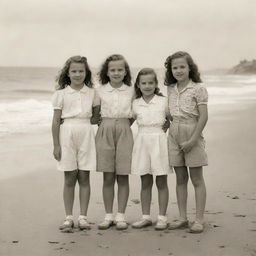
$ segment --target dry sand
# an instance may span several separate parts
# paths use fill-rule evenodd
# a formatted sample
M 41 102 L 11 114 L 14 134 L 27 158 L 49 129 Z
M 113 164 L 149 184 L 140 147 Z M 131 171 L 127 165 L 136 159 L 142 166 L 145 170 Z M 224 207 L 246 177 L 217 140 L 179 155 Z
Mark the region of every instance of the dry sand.
M 186 230 L 166 231 L 154 231 L 153 227 L 140 230 L 135 230 L 130 227 L 127 231 L 116 231 L 115 228 L 105 231 L 99 231 L 96 224 L 101 221 L 104 215 L 104 210 L 101 193 L 102 177 L 100 173 L 92 173 L 91 178 L 92 189 L 88 215 L 89 221 L 93 223 L 90 231 L 77 231 L 69 234 L 59 233 L 58 226 L 64 218 L 64 211 L 62 195 L 63 174 L 55 170 L 55 163 L 52 157 L 52 147 L 50 131 L 26 135 L 17 135 L 0 139 L 1 146 L 0 153 L 1 172 L 0 185 L 0 255 L 6 256 L 53 255 L 106 255 L 182 255 L 213 256 L 220 255 L 227 256 L 256 255 L 256 196 L 255 183 L 256 107 L 252 104 L 247 104 L 241 109 L 237 108 L 227 109 L 220 115 L 211 115 L 205 133 L 209 158 L 209 165 L 204 171 L 208 194 L 205 219 L 207 224 L 204 234 L 189 234 Z M 127 220 L 131 223 L 140 217 L 140 206 L 131 200 L 139 198 L 140 178 L 131 176 L 130 181 L 131 190 L 127 210 Z M 170 195 L 170 201 L 168 209 L 168 216 L 170 220 L 178 215 L 175 193 L 175 175 L 170 175 L 169 179 Z M 190 183 L 188 209 L 190 219 L 194 218 L 194 193 Z M 157 214 L 157 194 L 154 186 L 153 194 L 152 215 L 155 220 Z M 74 215 L 78 216 L 78 199 L 76 195 Z

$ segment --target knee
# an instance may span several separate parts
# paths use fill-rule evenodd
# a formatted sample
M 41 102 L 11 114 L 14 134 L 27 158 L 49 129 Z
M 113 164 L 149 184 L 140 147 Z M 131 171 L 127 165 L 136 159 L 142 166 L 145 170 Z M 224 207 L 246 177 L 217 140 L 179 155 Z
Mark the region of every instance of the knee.
M 158 189 L 158 190 L 162 190 L 168 188 L 167 181 L 167 177 L 165 176 L 160 176 L 156 178 L 156 185 Z
M 78 178 L 71 176 L 73 177 L 67 177 L 66 175 L 65 180 L 65 186 L 70 188 L 75 187 L 77 179 Z
M 78 179 L 79 185 L 82 187 L 86 187 L 90 186 L 90 182 L 89 177 L 85 177 Z
M 204 185 L 204 179 L 201 177 L 195 177 L 191 176 L 191 180 L 194 187 L 199 187 L 203 185 Z
M 128 175 L 119 175 L 118 174 L 117 179 L 118 186 L 128 186 Z
M 151 189 L 153 185 L 153 178 L 148 178 L 150 179 L 142 180 L 141 186 L 142 184 L 142 190 Z
M 106 175 L 104 175 L 103 185 L 106 187 L 110 187 L 114 186 L 115 182 L 115 177 L 111 174 L 108 175 L 107 173 Z
M 187 185 L 188 181 L 189 178 L 187 174 L 183 174 L 185 175 L 177 175 L 176 177 L 177 185 Z

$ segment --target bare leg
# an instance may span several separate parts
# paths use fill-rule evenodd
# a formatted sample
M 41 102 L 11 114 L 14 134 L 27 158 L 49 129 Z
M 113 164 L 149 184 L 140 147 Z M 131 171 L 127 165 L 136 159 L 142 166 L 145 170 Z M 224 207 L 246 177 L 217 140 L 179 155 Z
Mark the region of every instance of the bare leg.
M 169 193 L 167 181 L 167 175 L 156 176 L 156 183 L 158 191 L 158 195 L 159 209 L 159 215 L 165 216 L 166 214 L 168 203 L 169 197 Z
M 190 168 L 190 174 L 191 180 L 195 190 L 196 211 L 196 220 L 200 221 L 198 222 L 203 222 L 204 216 L 205 207 L 206 201 L 206 189 L 204 180 L 203 175 L 203 168 L 201 167 L 192 167 L 194 168 Z
M 188 192 L 187 194 L 188 175 L 188 171 L 186 166 L 182 166 L 184 167 L 174 167 L 176 174 L 176 192 L 178 205 L 180 216 L 183 219 L 187 219 L 187 198 Z
M 80 170 L 79 169 L 78 174 L 79 190 L 80 208 L 80 215 L 82 215 L 87 216 L 88 204 L 89 204 L 90 196 L 90 172 L 88 171 L 84 171 Z
M 70 215 L 72 215 L 73 209 L 74 199 L 76 180 L 77 182 L 77 170 L 73 171 L 68 171 L 64 172 L 64 184 L 63 195 L 65 210 L 67 216 Z
M 145 215 L 150 215 L 150 208 L 152 195 L 153 177 L 152 175 L 148 174 L 141 176 L 141 200 L 142 214 Z
M 114 192 L 115 178 L 115 173 L 105 172 L 107 173 L 103 173 L 103 197 L 104 205 L 106 213 L 112 213 L 113 211 Z
M 125 213 L 125 210 L 126 208 L 129 195 L 129 179 L 128 175 L 117 175 L 118 191 L 118 212 L 121 213 Z

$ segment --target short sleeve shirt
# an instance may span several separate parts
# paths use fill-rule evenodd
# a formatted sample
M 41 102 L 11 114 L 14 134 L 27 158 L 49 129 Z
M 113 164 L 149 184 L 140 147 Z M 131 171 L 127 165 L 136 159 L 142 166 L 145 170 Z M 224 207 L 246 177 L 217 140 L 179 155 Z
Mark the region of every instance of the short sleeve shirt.
M 199 116 L 199 113 L 198 106 L 202 104 L 208 104 L 208 94 L 207 90 L 204 85 L 205 84 L 199 83 L 194 83 L 194 82 L 190 80 L 188 84 L 184 89 L 179 92 L 177 86 L 177 84 L 169 86 L 167 90 L 168 94 L 168 104 L 171 115 L 174 116 L 186 118 Z
M 134 100 L 132 105 L 133 113 L 134 116 L 137 121 L 138 126 L 161 126 L 164 124 L 166 117 L 169 113 L 168 108 L 168 102 L 166 97 L 155 95 L 151 100 L 149 103 L 146 103 L 142 97 Z
M 113 88 L 108 82 L 108 84 L 100 86 L 100 87 L 95 90 L 97 90 L 96 103 L 97 105 L 101 105 L 101 115 L 102 117 L 113 118 L 131 118 L 132 116 L 132 111 L 131 109 L 132 101 L 134 97 L 134 88 L 131 86 L 127 86 L 126 84 L 122 84 L 122 86 L 118 88 Z
M 61 118 L 65 119 L 66 118 L 90 118 L 92 115 L 92 106 L 96 106 L 95 101 L 96 101 L 95 94 L 95 89 L 91 88 L 88 87 L 84 85 L 82 89 L 78 91 L 73 89 L 69 86 L 65 87 L 64 89 L 58 90 L 55 92 L 52 98 L 52 104 L 54 109 L 58 109 L 62 110 L 62 113 Z

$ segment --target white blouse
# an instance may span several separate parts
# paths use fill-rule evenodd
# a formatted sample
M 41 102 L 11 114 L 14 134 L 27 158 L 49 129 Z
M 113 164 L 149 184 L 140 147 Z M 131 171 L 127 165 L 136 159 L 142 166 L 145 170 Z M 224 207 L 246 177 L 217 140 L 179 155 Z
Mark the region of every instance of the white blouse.
M 132 116 L 132 111 L 131 109 L 132 101 L 134 97 L 134 89 L 132 86 L 128 86 L 124 84 L 123 83 L 121 87 L 117 88 L 112 87 L 109 83 L 108 84 L 100 86 L 100 87 L 96 89 L 96 105 L 101 105 L 101 115 L 102 117 L 113 118 L 131 118 Z
M 85 84 L 82 89 L 78 91 L 73 89 L 69 86 L 65 87 L 64 89 L 58 90 L 55 92 L 52 98 L 52 104 L 54 109 L 58 109 L 62 110 L 62 113 L 61 118 L 65 119 L 66 118 L 90 118 L 92 115 L 92 106 L 96 106 L 95 97 L 95 89 L 87 87 Z
M 162 96 L 154 95 L 154 96 L 149 103 L 146 103 L 142 97 L 134 100 L 132 105 L 134 118 L 138 121 L 137 122 L 138 126 L 154 126 L 158 127 L 163 125 L 166 119 L 166 118 L 169 114 L 168 106 L 168 102 L 167 98 Z

